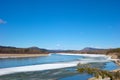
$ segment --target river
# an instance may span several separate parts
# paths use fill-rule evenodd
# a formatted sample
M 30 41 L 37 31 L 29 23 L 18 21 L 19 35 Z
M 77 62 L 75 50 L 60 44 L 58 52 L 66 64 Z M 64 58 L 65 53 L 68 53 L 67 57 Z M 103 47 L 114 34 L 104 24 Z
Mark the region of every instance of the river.
M 22 58 L 4 58 L 0 59 L 0 80 L 86 80 L 91 77 L 92 77 L 92 75 L 84 74 L 80 74 L 76 71 L 78 62 L 79 63 L 84 64 L 88 64 L 88 63 L 98 68 L 108 70 L 113 70 L 119 67 L 114 63 L 112 62 L 110 58 L 104 55 L 98 55 L 90 54 L 92 55 L 84 54 L 85 55 L 81 54 L 67 54 L 61 53 L 63 54 L 51 54 L 48 56 L 40 57 Z

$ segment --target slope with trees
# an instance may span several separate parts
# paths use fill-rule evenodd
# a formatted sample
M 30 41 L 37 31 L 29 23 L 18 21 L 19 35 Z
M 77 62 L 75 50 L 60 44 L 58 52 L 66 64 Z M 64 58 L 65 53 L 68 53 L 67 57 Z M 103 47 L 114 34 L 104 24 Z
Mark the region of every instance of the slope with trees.
M 13 54 L 48 54 L 47 50 L 45 49 L 41 49 L 27 48 L 22 48 L 10 47 L 0 46 L 0 54 L 7 54 L 5 53 L 10 54 L 12 53 Z

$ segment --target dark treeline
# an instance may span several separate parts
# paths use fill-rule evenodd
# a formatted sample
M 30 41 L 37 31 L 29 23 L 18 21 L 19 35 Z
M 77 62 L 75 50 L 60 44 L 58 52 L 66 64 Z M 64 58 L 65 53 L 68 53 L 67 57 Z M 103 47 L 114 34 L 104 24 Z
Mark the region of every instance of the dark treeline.
M 39 49 L 25 48 L 20 48 L 12 47 L 8 47 L 0 46 L 0 53 L 3 53 L 1 54 L 6 53 L 11 53 L 9 54 L 13 53 L 14 55 L 14 53 L 21 54 L 27 53 L 31 54 L 35 53 L 33 54 L 40 54 L 44 53 L 47 54 L 48 53 L 46 49 Z
M 106 53 L 120 53 L 120 48 L 115 48 L 117 49 L 111 49 Z
M 109 49 L 111 50 L 107 51 L 107 54 L 113 54 L 118 56 L 119 59 L 120 57 L 120 48 L 115 48 L 117 49 Z
M 26 53 L 34 54 L 32 53 L 36 54 L 47 53 L 45 54 L 50 53 L 79 53 L 86 54 L 84 53 L 91 54 L 105 54 L 109 55 L 110 54 L 114 54 L 118 56 L 119 58 L 120 56 L 120 48 L 112 49 L 91 49 L 87 50 L 89 49 L 85 50 L 87 49 L 81 50 L 52 50 L 42 49 L 37 47 L 23 48 L 12 47 L 10 46 L 11 47 L 7 46 L 0 46 L 0 54 L 7 53 L 11 53 L 9 54 L 14 53 L 22 54 L 23 52 L 23 54 Z

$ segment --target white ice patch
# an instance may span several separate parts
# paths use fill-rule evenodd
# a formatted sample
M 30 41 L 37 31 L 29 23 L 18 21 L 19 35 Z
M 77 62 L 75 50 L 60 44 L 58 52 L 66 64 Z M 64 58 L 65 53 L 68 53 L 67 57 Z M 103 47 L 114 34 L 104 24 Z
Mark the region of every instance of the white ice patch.
M 0 69 L 0 75 L 11 74 L 12 73 L 23 72 L 34 71 L 38 71 L 47 70 L 56 69 L 63 68 L 76 66 L 79 62 L 80 61 L 76 61 L 74 62 L 69 62 L 65 63 L 67 62 L 59 63 L 45 64 L 38 65 L 26 66 L 18 67 L 6 68 Z
M 108 57 L 106 55 L 98 54 L 74 54 L 70 53 L 72 54 L 66 53 L 59 53 L 57 54 L 64 55 L 72 55 L 79 56 L 83 56 L 96 57 Z

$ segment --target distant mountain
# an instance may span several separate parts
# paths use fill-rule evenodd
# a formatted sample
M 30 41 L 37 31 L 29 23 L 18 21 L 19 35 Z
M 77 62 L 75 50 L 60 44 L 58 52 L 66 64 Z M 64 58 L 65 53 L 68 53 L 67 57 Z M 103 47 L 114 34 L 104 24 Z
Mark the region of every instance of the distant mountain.
M 74 51 L 76 50 L 48 50 L 49 53 L 69 53 Z
M 15 54 L 13 53 L 17 54 L 15 53 L 20 54 L 27 54 L 25 53 L 32 54 L 45 54 L 43 53 L 48 54 L 48 51 L 46 49 L 42 49 L 37 47 L 23 48 L 20 48 L 8 46 L 0 46 L 0 53 L 3 53 L 1 54 L 6 53 L 10 53 Z
M 87 47 L 81 50 L 82 51 L 86 51 L 97 50 L 106 50 L 104 49 L 95 48 L 89 47 Z
M 36 47 L 34 46 L 35 47 L 30 47 L 27 49 L 39 50 L 44 52 L 44 51 L 48 52 L 48 50 L 43 48 Z
M 81 50 L 48 50 L 48 52 L 53 53 L 92 53 L 90 54 L 95 53 L 105 53 L 106 51 L 106 49 L 101 49 L 95 48 L 87 47 Z
M 33 46 L 35 47 L 29 47 L 29 49 L 30 49 L 41 50 L 39 49 L 41 48 L 37 47 Z
M 81 50 L 79 51 L 83 53 L 94 54 L 105 54 L 108 50 L 109 49 L 105 49 L 95 48 L 87 47 Z
M 29 47 L 29 49 L 40 50 L 48 51 L 47 50 L 47 49 L 36 47 Z
M 35 47 L 24 48 L 20 48 L 8 46 L 0 46 L 0 54 L 9 53 L 15 54 L 13 53 L 17 54 L 15 53 L 20 54 L 27 54 L 25 53 L 34 54 L 42 54 L 46 53 L 44 54 L 53 53 L 74 53 L 87 54 L 105 54 L 111 49 L 103 49 L 95 48 L 87 47 L 81 50 L 50 50 L 37 47 L 33 46 Z M 116 52 L 118 50 L 117 48 Z

